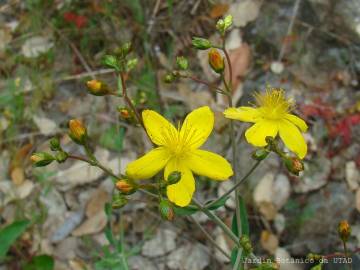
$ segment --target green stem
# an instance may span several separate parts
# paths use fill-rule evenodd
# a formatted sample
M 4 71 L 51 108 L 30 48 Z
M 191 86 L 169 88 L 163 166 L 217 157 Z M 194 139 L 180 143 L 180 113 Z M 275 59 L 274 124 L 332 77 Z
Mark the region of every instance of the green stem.
M 347 242 L 343 240 L 342 242 L 343 242 L 344 253 L 347 261 L 349 259 L 349 255 L 346 243 Z M 348 266 L 349 270 L 352 270 L 352 266 L 351 263 L 346 262 L 346 263 Z
M 191 216 L 189 216 L 189 219 L 202 231 L 209 241 L 213 244 L 215 248 L 219 250 L 223 255 L 229 259 L 231 259 L 230 255 L 228 255 L 224 249 L 219 246 L 216 242 L 206 230 L 196 219 Z
M 239 245 L 239 239 L 224 222 L 216 215 L 206 208 L 199 202 L 195 199 L 193 197 L 192 201 L 199 209 L 213 221 L 220 227 L 221 227 L 225 234 L 227 234 L 239 248 L 241 248 Z
M 242 182 L 246 180 L 259 165 L 261 162 L 262 161 L 257 161 L 253 166 L 247 173 L 244 177 L 239 180 L 236 184 L 220 197 L 214 201 L 213 201 L 206 205 L 207 209 L 208 208 L 222 200 L 226 197 L 230 195 Z

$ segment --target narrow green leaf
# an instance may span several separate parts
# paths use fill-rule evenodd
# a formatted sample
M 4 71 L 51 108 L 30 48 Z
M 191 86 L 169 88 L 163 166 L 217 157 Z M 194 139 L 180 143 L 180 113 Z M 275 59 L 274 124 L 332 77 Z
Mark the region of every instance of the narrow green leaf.
M 242 197 L 240 196 L 239 195 L 240 211 L 241 227 L 243 236 L 244 235 L 248 235 L 248 237 L 250 233 L 249 230 L 249 222 L 248 222 L 246 206 Z M 232 230 L 239 238 L 239 234 L 237 224 L 236 215 L 234 214 L 232 222 Z
M 180 216 L 186 216 L 191 215 L 197 212 L 199 210 L 196 207 L 192 206 L 180 207 L 174 206 L 174 209 L 175 215 Z
M 25 231 L 27 227 L 30 223 L 31 222 L 27 220 L 24 220 L 20 221 L 16 221 L 0 230 L 0 258 L 2 258 L 6 255 L 8 251 L 11 246 L 21 234 Z
M 24 270 L 53 270 L 54 268 L 54 260 L 51 256 L 45 255 L 40 255 L 32 258 L 32 259 L 28 264 L 24 266 Z
M 209 207 L 206 208 L 209 210 L 215 210 L 225 205 L 226 201 L 231 197 L 227 196 L 223 198 L 214 204 Z M 205 204 L 205 205 L 209 205 L 212 201 L 210 201 Z

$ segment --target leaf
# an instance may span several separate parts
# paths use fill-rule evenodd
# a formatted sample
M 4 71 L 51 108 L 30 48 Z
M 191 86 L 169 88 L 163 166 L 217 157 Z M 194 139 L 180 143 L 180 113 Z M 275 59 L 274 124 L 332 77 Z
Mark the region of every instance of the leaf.
M 246 206 L 242 197 L 240 196 L 239 195 L 240 212 L 240 216 L 242 232 L 242 235 L 246 235 L 249 236 L 249 222 L 248 222 Z M 238 229 L 237 224 L 236 215 L 234 214 L 232 222 L 232 231 L 239 237 Z
M 51 256 L 45 255 L 40 255 L 32 258 L 32 259 L 24 268 L 24 270 L 53 270 L 54 268 L 54 260 Z
M 178 207 L 174 205 L 174 211 L 176 215 L 181 216 L 186 216 L 191 215 L 197 212 L 198 210 L 197 208 L 193 206 L 179 207 Z
M 225 205 L 226 201 L 231 197 L 227 196 L 223 198 L 214 204 L 209 207 L 206 208 L 209 210 L 215 210 Z M 212 201 L 210 201 L 205 204 L 206 205 L 212 204 L 211 203 Z
M 247 214 L 246 206 L 242 197 L 240 195 L 239 197 L 240 215 L 241 225 L 242 235 L 246 235 L 249 236 L 249 225 L 248 221 Z M 232 230 L 239 238 L 239 234 L 237 224 L 236 214 L 234 214 L 232 222 Z M 231 261 L 232 265 L 234 265 L 236 261 L 238 248 L 234 248 L 232 251 L 231 256 Z M 245 258 L 244 252 L 242 252 L 241 257 L 242 262 Z M 238 269 L 243 269 L 243 264 L 240 264 L 240 268 Z
M 8 251 L 11 246 L 21 234 L 25 231 L 27 227 L 30 223 L 31 222 L 27 220 L 24 220 L 20 221 L 16 221 L 9 225 L 3 228 L 0 232 L 0 258 L 2 258 L 6 255 Z

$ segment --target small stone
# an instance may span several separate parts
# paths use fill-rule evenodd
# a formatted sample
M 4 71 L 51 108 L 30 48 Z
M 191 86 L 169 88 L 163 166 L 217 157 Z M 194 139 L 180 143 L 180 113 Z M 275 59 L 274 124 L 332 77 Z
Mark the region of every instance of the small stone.
M 22 53 L 25 57 L 32 58 L 38 57 L 40 55 L 47 52 L 49 50 L 54 46 L 54 42 L 50 41 L 49 37 L 38 36 L 34 36 L 26 40 L 21 49 Z
M 38 128 L 41 134 L 48 136 L 53 134 L 57 132 L 57 124 L 52 120 L 48 118 L 39 116 L 33 116 L 33 120 Z
M 286 224 L 286 220 L 284 215 L 280 213 L 277 213 L 274 219 L 274 226 L 278 234 L 280 234 L 284 231 Z
M 210 261 L 209 253 L 206 248 L 206 247 L 202 245 L 197 243 L 198 244 L 188 244 L 179 248 L 175 250 L 168 256 L 168 260 L 167 265 L 171 270 L 180 270 L 184 269 L 189 270 L 200 270 L 204 269 L 209 265 Z
M 148 259 L 144 257 L 140 256 L 132 256 L 128 259 L 128 263 L 131 269 L 134 270 L 157 270 L 156 266 Z
M 284 65 L 283 63 L 278 61 L 273 61 L 275 62 L 272 62 L 270 67 L 271 71 L 275 74 L 281 74 L 284 70 Z
M 157 233 L 154 238 L 146 242 L 145 243 L 142 249 L 142 253 L 144 256 L 151 257 L 156 257 L 164 255 L 169 252 L 175 249 L 176 245 L 175 241 L 176 237 L 176 233 L 170 230 L 166 229 L 159 229 Z
M 278 269 L 285 270 L 302 270 L 303 268 L 297 264 L 295 263 L 287 263 L 289 262 L 293 260 L 293 259 L 287 251 L 286 249 L 279 247 L 278 247 L 275 252 L 274 258 L 275 256 L 275 262 L 277 262 L 280 266 L 280 268 Z
M 286 203 L 288 199 L 290 196 L 291 191 L 290 182 L 288 178 L 288 177 L 283 174 L 279 174 L 275 179 L 272 189 L 272 201 L 277 208 L 277 209 L 281 209 Z
M 59 244 L 56 248 L 55 253 L 57 257 L 63 260 L 67 260 L 76 258 L 76 251 L 78 244 L 78 239 L 75 237 L 69 237 L 60 242 Z
M 279 245 L 279 241 L 276 235 L 275 235 L 268 231 L 262 231 L 261 236 L 261 241 L 260 239 L 261 245 L 262 247 L 271 254 L 274 254 Z
M 356 208 L 360 213 L 360 188 L 359 188 L 356 193 L 355 198 Z
M 230 255 L 231 251 L 228 245 L 226 238 L 224 234 L 221 230 L 217 230 L 215 233 L 216 236 L 215 241 L 219 247 L 220 246 L 228 255 L 229 253 Z M 215 256 L 218 261 L 224 263 L 229 263 L 230 261 L 228 257 L 227 257 L 221 252 L 217 249 L 215 249 Z
M 346 171 L 346 180 L 351 190 L 355 190 L 359 187 L 360 177 L 360 173 L 358 169 L 357 168 L 355 161 L 350 161 L 346 163 L 345 173 Z

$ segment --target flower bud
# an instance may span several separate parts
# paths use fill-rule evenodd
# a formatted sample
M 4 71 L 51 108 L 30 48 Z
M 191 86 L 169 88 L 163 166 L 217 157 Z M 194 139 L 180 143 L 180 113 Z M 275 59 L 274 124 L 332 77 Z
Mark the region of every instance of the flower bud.
M 57 151 L 61 150 L 60 142 L 58 138 L 57 137 L 53 137 L 50 141 L 50 149 L 53 151 Z
M 252 157 L 254 159 L 259 161 L 263 160 L 267 157 L 269 153 L 270 152 L 263 148 L 259 149 L 258 149 L 253 152 Z
M 132 46 L 131 42 L 128 42 L 124 43 L 121 47 L 121 51 L 124 56 L 126 56 L 131 50 Z
M 231 26 L 233 21 L 233 18 L 230 14 L 223 19 L 218 20 L 217 24 L 216 25 L 217 30 L 219 31 L 221 35 L 224 35 L 227 29 Z
M 246 235 L 242 235 L 240 238 L 240 245 L 243 249 L 245 253 L 245 254 L 249 254 L 253 252 L 252 244 L 251 243 L 250 238 Z
M 66 161 L 68 157 L 68 154 L 66 153 L 67 152 L 62 151 L 58 152 L 55 156 L 55 160 L 56 158 L 57 162 L 62 163 Z
M 171 221 L 173 220 L 175 216 L 174 211 L 172 207 L 170 202 L 166 200 L 161 199 L 161 200 L 159 204 L 159 211 L 162 218 L 166 220 Z
M 167 178 L 167 185 L 170 185 L 175 184 L 179 182 L 181 178 L 181 172 L 177 171 L 173 171 Z
M 45 152 L 35 152 L 30 158 L 34 165 L 34 166 L 39 167 L 47 166 L 49 164 L 56 159 L 52 156 L 52 155 Z
M 176 62 L 179 69 L 183 70 L 187 70 L 188 68 L 188 61 L 185 57 L 181 56 L 179 56 L 178 58 L 177 56 Z
M 192 41 L 192 45 L 197 49 L 201 50 L 205 50 L 211 48 L 212 46 L 211 42 L 208 40 L 203 38 L 197 37 L 193 37 Z
M 118 111 L 120 114 L 121 118 L 126 119 L 128 119 L 132 117 L 131 112 L 129 111 L 130 110 L 124 107 L 120 107 L 119 106 Z
M 213 70 L 217 73 L 222 73 L 224 69 L 224 59 L 217 49 L 210 49 L 209 53 L 208 54 L 209 60 L 209 64 Z
M 112 201 L 112 208 L 117 209 L 124 207 L 128 202 L 128 199 L 122 194 L 114 194 Z
M 126 64 L 126 70 L 129 71 L 130 71 L 135 68 L 138 63 L 138 59 L 137 58 L 133 58 L 133 59 L 128 60 Z
M 103 82 L 99 80 L 91 80 L 86 83 L 89 93 L 96 96 L 102 96 L 106 95 L 110 93 L 110 90 L 106 83 Z
M 116 187 L 121 193 L 125 195 L 129 195 L 135 192 L 136 190 L 136 186 L 128 181 L 127 179 L 119 179 L 121 180 L 117 181 L 115 185 Z
M 83 145 L 85 142 L 87 136 L 87 132 L 86 128 L 79 119 L 73 119 L 69 121 L 69 135 L 73 141 L 79 144 Z
M 171 83 L 177 78 L 171 73 L 169 73 L 165 75 L 164 80 L 165 83 Z
M 302 161 L 299 158 L 295 157 L 290 157 L 286 156 L 288 157 L 283 158 L 285 165 L 289 172 L 290 172 L 298 176 L 300 172 L 304 170 L 304 165 Z
M 349 224 L 346 220 L 344 220 L 340 222 L 338 226 L 338 233 L 342 241 L 347 242 L 348 238 L 349 239 L 351 232 L 351 228 Z
M 118 71 L 120 70 L 120 68 L 117 58 L 113 55 L 105 55 L 103 59 L 103 64 Z

